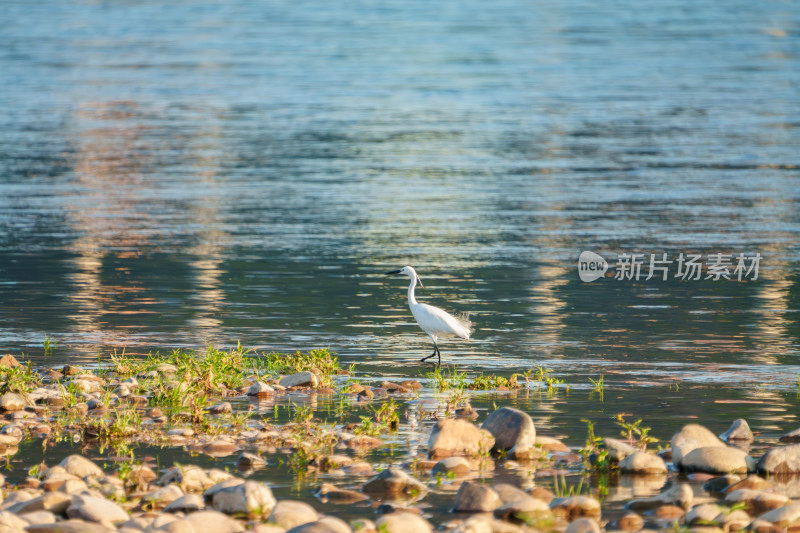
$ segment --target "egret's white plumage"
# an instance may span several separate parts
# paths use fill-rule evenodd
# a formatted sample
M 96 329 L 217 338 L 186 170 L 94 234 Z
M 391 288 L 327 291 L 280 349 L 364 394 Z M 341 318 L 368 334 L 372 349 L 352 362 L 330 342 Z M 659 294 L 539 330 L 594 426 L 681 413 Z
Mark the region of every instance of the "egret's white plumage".
M 423 286 L 421 280 L 413 267 L 407 266 L 400 269 L 386 274 L 399 274 L 408 276 L 411 280 L 408 290 L 409 307 L 420 328 L 430 336 L 434 344 L 434 353 L 422 359 L 424 361 L 431 357 L 438 355 L 439 364 L 441 364 L 441 356 L 438 346 L 438 338 L 443 337 L 457 337 L 465 339 L 469 339 L 472 332 L 470 321 L 465 318 L 455 317 L 441 309 L 427 304 L 417 302 L 415 295 L 415 288 L 418 281 Z

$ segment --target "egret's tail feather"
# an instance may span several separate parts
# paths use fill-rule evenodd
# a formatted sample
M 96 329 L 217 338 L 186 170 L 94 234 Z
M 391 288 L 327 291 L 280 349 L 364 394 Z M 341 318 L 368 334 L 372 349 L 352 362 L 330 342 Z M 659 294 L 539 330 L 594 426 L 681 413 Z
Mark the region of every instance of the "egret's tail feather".
M 455 317 L 461 327 L 462 326 L 465 329 L 463 338 L 469 339 L 474 331 L 473 322 L 469 319 L 469 315 L 465 313 L 460 313 Z

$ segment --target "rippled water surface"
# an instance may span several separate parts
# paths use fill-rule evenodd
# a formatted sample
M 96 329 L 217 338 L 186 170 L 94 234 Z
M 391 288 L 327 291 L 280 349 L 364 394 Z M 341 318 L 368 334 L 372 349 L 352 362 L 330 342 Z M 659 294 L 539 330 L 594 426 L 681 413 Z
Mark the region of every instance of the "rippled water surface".
M 756 432 L 792 429 L 800 338 L 800 134 L 800 12 L 792 2 L 701 3 L 676 0 L 637 3 L 476 1 L 410 2 L 106 2 L 10 0 L 0 20 L 0 350 L 40 362 L 95 361 L 98 353 L 244 344 L 268 351 L 327 346 L 365 373 L 416 376 L 428 370 L 415 362 L 432 349 L 406 307 L 406 282 L 381 273 L 411 263 L 421 274 L 420 300 L 469 314 L 477 327 L 471 342 L 443 342 L 444 360 L 466 371 L 506 373 L 543 365 L 573 386 L 573 399 L 599 415 L 626 410 L 662 421 L 676 413 L 724 420 L 747 413 Z M 757 281 L 578 280 L 577 256 L 591 249 L 612 260 L 620 253 L 762 254 Z M 550 407 L 575 426 L 583 415 L 545 398 L 529 409 Z M 606 381 L 605 401 L 587 400 L 588 376 Z M 58 344 L 49 356 L 43 355 L 46 336 Z

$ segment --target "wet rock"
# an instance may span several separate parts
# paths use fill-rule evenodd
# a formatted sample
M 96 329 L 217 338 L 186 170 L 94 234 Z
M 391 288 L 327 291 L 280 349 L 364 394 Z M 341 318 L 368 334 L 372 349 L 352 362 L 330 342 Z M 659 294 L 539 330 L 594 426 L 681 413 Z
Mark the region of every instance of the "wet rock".
M 550 503 L 550 508 L 554 514 L 570 522 L 577 518 L 583 517 L 596 518 L 600 518 L 601 510 L 600 502 L 591 497 L 585 496 L 568 496 L 570 497 L 555 498 Z
M 687 424 L 671 438 L 671 447 L 673 464 L 677 467 L 681 467 L 683 457 L 696 448 L 709 447 L 725 447 L 726 445 L 715 435 L 709 430 L 703 426 L 696 424 Z
M 644 521 L 642 517 L 636 513 L 629 512 L 617 520 L 615 524 L 616 528 L 623 531 L 634 532 L 641 530 L 644 526 Z
M 14 367 L 21 366 L 19 362 L 13 355 L 9 354 L 4 354 L 0 359 L 0 366 L 13 368 Z
M 261 382 L 257 382 L 250 387 L 247 391 L 246 395 L 253 397 L 270 397 L 275 395 L 275 389 L 269 385 L 265 383 Z
M 693 501 L 694 497 L 691 487 L 687 484 L 678 484 L 673 486 L 659 494 L 651 497 L 631 500 L 625 507 L 635 511 L 645 511 L 658 508 L 665 505 L 672 505 L 677 506 L 683 509 L 688 509 Z
M 666 465 L 662 459 L 655 455 L 639 451 L 629 455 L 619 462 L 619 468 L 623 473 L 642 474 L 664 474 L 668 471 Z
M 462 483 L 456 496 L 456 500 L 453 509 L 454 512 L 490 512 L 503 505 L 503 503 L 496 491 L 490 487 L 476 482 L 467 481 Z
M 358 518 L 351 521 L 354 530 L 358 533 L 377 533 L 377 527 L 373 521 L 365 518 Z
M 379 495 L 397 496 L 402 495 L 411 497 L 415 497 L 426 492 L 426 486 L 415 479 L 405 472 L 397 468 L 389 467 L 367 482 L 363 487 L 363 491 L 368 494 Z
M 410 507 L 406 506 L 399 502 L 395 501 L 391 502 L 384 502 L 377 506 L 375 510 L 376 514 L 380 515 L 393 513 L 398 512 L 411 512 L 416 514 L 421 515 L 421 509 L 414 507 Z
M 248 513 L 257 510 L 261 512 L 265 512 L 272 509 L 275 505 L 276 501 L 269 487 L 261 483 L 250 481 L 235 485 L 222 488 L 213 492 L 211 496 L 211 506 L 216 510 L 221 512 L 230 514 L 239 513 Z M 208 499 L 208 490 L 205 496 Z
M 617 463 L 621 461 L 625 458 L 637 452 L 637 449 L 623 441 L 618 439 L 605 437 L 603 440 L 603 446 L 607 452 L 607 456 L 612 463 Z
M 340 519 L 335 517 L 329 516 L 325 516 L 318 520 L 315 524 L 327 526 L 333 533 L 352 533 L 352 529 L 347 523 Z
M 351 383 L 343 388 L 341 392 L 348 394 L 359 394 L 363 391 L 366 390 L 364 386 L 358 383 Z
M 78 519 L 70 519 L 68 520 L 60 521 L 53 524 L 41 524 L 31 525 L 25 528 L 26 533 L 107 533 L 114 531 L 103 525 Z
M 552 492 L 543 487 L 537 486 L 530 491 L 530 495 L 535 498 L 542 500 L 549 504 L 553 500 L 555 496 Z
M 400 383 L 401 386 L 406 388 L 412 391 L 418 391 L 422 389 L 422 385 L 419 382 L 411 380 L 405 380 Z
M 600 528 L 596 521 L 590 518 L 578 518 L 570 523 L 566 528 L 565 533 L 600 533 Z
M 494 516 L 499 519 L 518 524 L 522 524 L 527 523 L 536 518 L 552 515 L 552 511 L 547 503 L 527 495 L 524 497 L 511 502 L 505 503 L 493 511 Z
M 58 490 L 70 494 L 76 493 L 76 487 L 80 492 L 80 487 L 86 488 L 86 483 L 80 478 L 68 473 L 63 468 L 55 466 L 50 469 L 41 484 L 41 488 L 48 492 Z M 70 486 L 65 488 L 68 483 Z
M 373 400 L 374 399 L 387 399 L 388 397 L 388 393 L 385 389 L 381 388 L 372 388 L 371 391 Z
M 252 533 L 284 533 L 287 531 L 280 527 L 271 525 L 263 524 L 258 524 L 258 523 L 253 526 Z
M 368 499 L 364 494 L 356 491 L 346 489 L 342 489 L 328 483 L 322 483 L 315 492 L 316 496 L 324 500 L 339 503 L 352 503 Z
M 471 470 L 470 463 L 465 458 L 457 456 L 448 457 L 441 460 L 434 465 L 431 471 L 435 474 L 440 473 L 447 474 L 451 473 L 455 476 L 462 477 L 468 474 Z
M 193 465 L 174 467 L 167 470 L 161 477 L 158 482 L 159 485 L 166 486 L 174 483 L 181 487 L 184 491 L 193 491 L 197 492 L 202 491 L 214 485 L 215 481 L 211 479 L 203 469 Z M 227 479 L 233 476 L 228 475 Z
M 155 367 L 155 371 L 165 374 L 176 374 L 178 370 L 176 366 L 171 364 L 166 363 L 162 363 Z
M 52 524 L 56 522 L 56 515 L 49 511 L 36 511 L 34 512 L 20 514 L 19 517 L 24 520 L 29 524 Z
M 239 457 L 237 461 L 237 465 L 239 469 L 245 470 L 264 467 L 267 463 L 266 460 L 259 456 L 248 452 L 243 452 Z
M 432 458 L 439 458 L 456 455 L 465 456 L 473 456 L 488 452 L 494 446 L 495 438 L 487 431 L 479 428 L 469 422 L 459 419 L 446 419 L 438 421 L 433 429 L 428 442 L 429 454 Z
M 374 394 L 371 389 L 362 387 L 360 391 L 357 394 L 359 400 L 369 400 L 373 399 L 374 395 Z
M 66 513 L 69 518 L 84 520 L 90 522 L 115 523 L 123 522 L 129 519 L 128 513 L 117 504 L 104 498 L 89 496 L 75 496 L 72 505 L 67 509 Z
M 503 504 L 507 504 L 526 499 L 526 498 L 531 497 L 529 494 L 513 485 L 506 483 L 499 483 L 501 484 L 494 485 L 493 488 L 500 498 Z
M 753 434 L 746 420 L 741 418 L 734 421 L 729 429 L 718 437 L 725 441 L 745 441 L 750 442 L 754 440 Z
M 298 386 L 307 386 L 315 388 L 318 386 L 319 382 L 318 377 L 313 373 L 308 371 L 304 371 L 283 377 L 279 381 L 279 385 L 286 388 Z
M 759 460 L 757 466 L 757 470 L 759 474 L 764 475 L 794 474 L 800 473 L 800 444 L 790 444 L 792 445 L 780 446 L 769 449 Z
M 93 376 L 76 376 L 70 382 L 76 389 L 85 393 L 102 392 L 102 380 L 98 380 Z
M 57 514 L 64 514 L 69 507 L 73 504 L 73 496 L 59 492 L 49 492 L 37 497 L 17 503 L 7 508 L 7 510 L 18 515 L 28 513 L 39 511 L 48 511 Z
M 503 407 L 491 413 L 480 428 L 490 432 L 495 439 L 492 452 L 508 451 L 508 457 L 515 459 L 523 459 L 531 457 L 536 441 L 536 433 L 534 423 L 528 414 L 518 409 L 510 407 Z
M 741 476 L 734 474 L 724 474 L 724 475 L 712 478 L 703 485 L 703 490 L 712 493 L 722 493 L 730 486 L 740 481 L 741 481 Z
M 214 440 L 202 446 L 202 452 L 213 457 L 222 457 L 230 455 L 238 451 L 239 447 L 235 444 L 224 440 Z
M 225 479 L 207 489 L 203 494 L 204 499 L 207 503 L 210 502 L 214 495 L 218 492 L 228 488 L 238 486 L 243 484 L 244 480 L 238 478 L 230 477 Z
M 779 438 L 780 441 L 786 443 L 800 443 L 800 427 L 784 435 Z
M 715 474 L 735 473 L 742 474 L 755 470 L 756 461 L 740 449 L 727 446 L 720 447 L 714 446 L 696 448 L 683 455 L 681 462 L 682 469 L 691 472 L 705 472 Z
M 92 476 L 97 477 L 103 476 L 104 474 L 101 468 L 96 465 L 91 461 L 80 455 L 70 455 L 63 460 L 58 464 L 68 473 L 80 478 L 84 478 Z
M 695 506 L 684 516 L 684 523 L 687 525 L 709 525 L 720 526 L 724 524 L 725 518 L 724 509 L 719 505 L 708 503 L 704 503 Z
M 286 533 L 352 533 L 352 530 L 346 523 L 339 519 L 334 517 L 325 517 L 316 521 L 297 526 L 287 531 Z
M 185 494 L 170 502 L 164 509 L 165 512 L 170 512 L 174 513 L 179 512 L 188 513 L 202 510 L 206 507 L 203 498 L 197 494 Z
M 153 531 L 168 533 L 197 533 L 193 525 L 188 521 L 181 519 L 175 519 L 156 528 L 152 526 L 146 530 L 149 533 Z
M 743 510 L 739 509 L 729 512 L 726 509 L 727 515 L 725 519 L 724 527 L 726 531 L 737 531 L 745 529 L 752 520 L 749 514 Z
M 482 514 L 478 514 L 470 517 L 456 524 L 454 528 L 448 531 L 452 533 L 521 533 L 522 529 L 518 526 L 497 520 L 494 520 L 487 516 Z
M 376 522 L 376 526 L 379 531 L 387 533 L 432 533 L 432 526 L 427 521 L 416 514 L 407 512 L 397 512 L 381 516 Z
M 0 396 L 0 408 L 4 411 L 19 411 L 25 408 L 27 404 L 26 400 L 20 395 L 12 392 L 8 392 Z
M 145 486 L 157 479 L 157 474 L 149 467 L 144 465 L 140 465 L 132 468 L 129 473 L 129 478 L 130 482 L 135 483 L 141 486 Z M 119 470 L 117 473 L 117 478 L 119 478 Z
M 746 478 L 730 483 L 724 490 L 724 492 L 729 493 L 741 489 L 749 489 L 765 491 L 773 489 L 773 483 L 757 475 L 750 475 Z
M 769 522 L 757 519 L 750 523 L 747 529 L 752 532 L 757 533 L 784 533 L 785 529 Z
M 211 532 L 218 533 L 236 533 L 244 531 L 244 527 L 238 522 L 219 512 L 207 510 L 205 511 L 200 511 L 189 514 L 184 519 L 191 523 L 197 533 Z
M 668 504 L 654 508 L 650 513 L 655 517 L 664 520 L 675 520 L 681 518 L 686 514 L 686 510 L 679 506 Z
M 560 452 L 569 452 L 572 450 L 561 441 L 552 437 L 544 436 L 537 434 L 535 441 L 535 445 L 540 448 L 547 451 Z
M 274 507 L 267 521 L 282 527 L 286 529 L 290 529 L 303 524 L 319 520 L 319 513 L 312 507 L 306 503 L 298 501 L 288 500 L 281 500 Z
M 223 470 L 216 468 L 213 468 L 205 470 L 206 477 L 211 480 L 212 484 L 217 484 L 234 479 L 237 479 L 231 474 Z
M 171 484 L 149 493 L 142 498 L 143 506 L 150 509 L 162 509 L 177 499 L 184 495 L 184 493 L 178 485 Z
M 744 504 L 747 511 L 756 516 L 784 506 L 788 504 L 789 498 L 781 494 L 774 493 L 758 490 L 743 488 L 728 493 L 724 500 L 727 505 L 732 506 L 736 504 Z
M 208 408 L 209 413 L 214 414 L 232 414 L 233 410 L 232 405 L 228 402 L 220 402 Z
M 398 384 L 392 382 L 384 381 L 380 387 L 384 389 L 388 392 L 394 394 L 403 394 L 410 393 L 411 390 Z
M 195 434 L 194 430 L 190 428 L 171 428 L 166 433 L 167 436 L 175 436 L 190 437 Z
M 346 446 L 352 449 L 360 450 L 378 447 L 384 445 L 382 440 L 366 435 L 357 435 L 344 441 Z
M 800 522 L 800 503 L 793 503 L 768 512 L 758 516 L 757 520 L 771 523 L 785 529 Z

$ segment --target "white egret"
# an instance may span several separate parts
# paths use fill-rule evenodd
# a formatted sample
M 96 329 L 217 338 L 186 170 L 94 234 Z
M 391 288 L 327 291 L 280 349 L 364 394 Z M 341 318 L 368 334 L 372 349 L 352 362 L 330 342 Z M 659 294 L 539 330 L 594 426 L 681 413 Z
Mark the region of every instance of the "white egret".
M 406 266 L 401 269 L 385 273 L 388 275 L 407 275 L 411 280 L 408 290 L 409 307 L 420 328 L 428 334 L 434 343 L 434 353 L 420 360 L 421 363 L 434 356 L 438 356 L 438 365 L 441 366 L 441 354 L 438 347 L 438 338 L 443 337 L 457 337 L 465 339 L 469 339 L 472 332 L 470 321 L 464 318 L 458 318 L 451 315 L 439 308 L 418 302 L 415 297 L 415 287 L 418 281 L 423 288 L 421 280 L 412 266 Z

